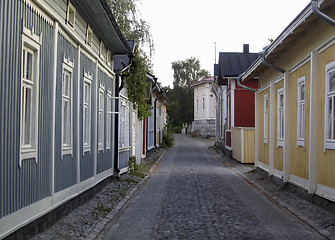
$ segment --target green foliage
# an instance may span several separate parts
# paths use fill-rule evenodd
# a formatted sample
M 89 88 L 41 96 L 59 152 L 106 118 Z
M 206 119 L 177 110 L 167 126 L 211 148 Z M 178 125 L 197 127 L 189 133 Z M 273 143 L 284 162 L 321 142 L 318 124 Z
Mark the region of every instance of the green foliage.
M 163 139 L 162 137 L 163 143 L 163 147 L 165 148 L 169 148 L 174 144 L 174 140 L 173 129 L 170 127 L 166 128 L 165 128 L 163 132 Z
M 131 172 L 137 171 L 138 170 L 138 166 L 136 162 L 136 157 L 134 156 L 133 156 L 129 157 L 128 171 Z
M 101 217 L 103 218 L 107 216 L 107 215 L 111 210 L 111 208 L 107 208 L 103 205 L 100 205 L 96 207 L 93 210 L 93 215 L 97 217 Z
M 200 60 L 193 57 L 190 58 L 182 61 L 178 61 L 172 62 L 172 68 L 174 72 L 173 77 L 174 75 L 174 85 L 177 85 L 181 87 L 188 87 L 193 83 L 210 76 L 210 74 L 207 70 L 201 69 L 200 62 Z
M 134 110 L 137 106 L 138 112 L 138 116 L 140 119 L 149 117 L 151 113 L 151 106 L 148 102 L 147 95 L 147 90 L 148 86 L 146 73 L 148 71 L 145 58 L 139 54 L 142 53 L 136 47 L 134 57 L 132 61 L 132 64 L 129 71 L 129 75 L 125 78 L 125 82 L 128 92 L 128 97 L 130 101 L 134 103 Z

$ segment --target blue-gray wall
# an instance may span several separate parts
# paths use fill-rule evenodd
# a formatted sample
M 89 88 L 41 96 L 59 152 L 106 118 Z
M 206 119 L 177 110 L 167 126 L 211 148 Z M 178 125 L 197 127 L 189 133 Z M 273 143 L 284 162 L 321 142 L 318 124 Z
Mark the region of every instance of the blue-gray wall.
M 51 126 L 50 111 L 51 107 L 51 86 L 52 72 L 49 67 L 52 63 L 53 41 L 53 27 L 43 20 L 20 0 L 13 0 L 11 1 L 0 1 L 0 48 L 0 162 L 0 218 L 18 210 L 50 195 L 51 189 L 51 144 L 51 136 L 50 132 Z M 21 168 L 19 165 L 20 133 L 20 119 L 21 65 L 22 39 L 21 35 L 23 26 L 27 28 L 33 27 L 35 34 L 43 34 L 40 56 L 39 89 L 40 89 L 39 100 L 39 131 L 38 140 L 39 144 L 38 149 L 38 163 L 36 164 L 34 159 L 28 160 L 23 160 Z

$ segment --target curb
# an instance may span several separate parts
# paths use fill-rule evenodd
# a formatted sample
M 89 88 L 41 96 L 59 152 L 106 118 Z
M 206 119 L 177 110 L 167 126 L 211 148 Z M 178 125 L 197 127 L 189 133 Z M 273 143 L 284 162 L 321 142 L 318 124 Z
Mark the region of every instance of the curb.
M 101 232 L 106 226 L 114 217 L 129 200 L 141 186 L 151 178 L 152 173 L 155 173 L 161 161 L 169 149 L 166 149 L 161 155 L 154 165 L 149 171 L 150 174 L 149 174 L 145 177 L 130 190 L 127 194 L 117 205 L 112 211 L 108 213 L 104 219 L 103 219 L 98 223 L 97 223 L 92 231 L 85 239 L 86 240 L 92 240 L 97 239 L 98 236 Z

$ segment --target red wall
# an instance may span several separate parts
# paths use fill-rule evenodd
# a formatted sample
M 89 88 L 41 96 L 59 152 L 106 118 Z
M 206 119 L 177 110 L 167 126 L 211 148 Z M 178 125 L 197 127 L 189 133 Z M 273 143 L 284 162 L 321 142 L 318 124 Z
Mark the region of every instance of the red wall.
M 244 89 L 236 85 L 235 93 L 234 98 L 235 104 L 234 108 L 235 114 L 235 127 L 254 127 L 255 125 L 255 96 L 254 92 L 247 90 Z M 256 89 L 258 88 L 258 81 L 256 80 L 251 80 L 244 83 L 242 84 Z

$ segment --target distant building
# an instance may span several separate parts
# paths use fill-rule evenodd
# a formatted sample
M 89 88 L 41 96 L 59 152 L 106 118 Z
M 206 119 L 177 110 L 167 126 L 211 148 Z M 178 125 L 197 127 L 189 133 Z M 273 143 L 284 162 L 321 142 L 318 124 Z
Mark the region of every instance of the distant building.
M 216 104 L 216 99 L 215 95 L 211 90 L 215 78 L 211 77 L 206 79 L 201 80 L 191 85 L 194 90 L 194 119 L 192 132 L 198 131 L 201 136 L 206 137 L 212 137 L 216 135 L 216 108 L 215 110 Z

